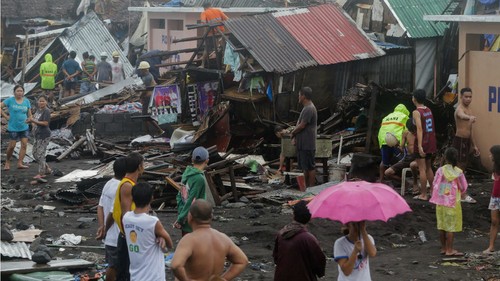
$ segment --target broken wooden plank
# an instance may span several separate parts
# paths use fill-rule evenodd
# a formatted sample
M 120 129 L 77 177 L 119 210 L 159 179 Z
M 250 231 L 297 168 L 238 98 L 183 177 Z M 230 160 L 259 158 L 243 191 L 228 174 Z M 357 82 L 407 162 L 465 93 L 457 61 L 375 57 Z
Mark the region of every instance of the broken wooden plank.
M 180 192 L 181 192 L 182 187 L 176 182 L 171 178 L 169 177 L 165 177 L 165 181 L 166 180 L 168 184 L 172 185 L 174 188 Z
M 58 157 L 57 156 L 57 161 L 61 161 L 63 159 L 73 151 L 81 145 L 86 141 L 86 138 L 82 137 L 74 143 L 73 144 L 73 145 L 64 152 Z
M 80 268 L 84 268 L 93 267 L 94 263 L 81 259 L 70 259 L 66 260 L 53 260 L 46 264 L 37 264 L 32 261 L 2 261 L 1 272 L 3 274 L 26 273 L 42 271 L 50 271 L 63 269 Z

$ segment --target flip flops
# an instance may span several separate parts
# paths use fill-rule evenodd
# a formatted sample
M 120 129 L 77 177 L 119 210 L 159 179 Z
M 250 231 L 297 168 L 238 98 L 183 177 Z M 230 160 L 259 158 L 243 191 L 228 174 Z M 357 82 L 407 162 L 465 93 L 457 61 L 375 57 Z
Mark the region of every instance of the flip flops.
M 419 195 L 414 196 L 413 199 L 423 201 L 428 201 L 428 198 L 426 199 L 420 197 L 420 193 Z
M 495 251 L 491 251 L 487 249 L 488 250 L 484 250 L 482 253 L 487 255 L 491 255 L 495 254 Z
M 445 254 L 446 257 L 451 257 L 464 256 L 464 253 L 460 252 L 459 252 L 455 250 L 456 251 L 454 251 L 450 254 Z
M 17 169 L 29 169 L 29 166 L 25 165 L 20 165 L 22 166 L 17 166 Z
M 477 203 L 477 201 L 469 195 L 467 195 L 466 198 L 462 199 L 461 202 L 473 204 Z

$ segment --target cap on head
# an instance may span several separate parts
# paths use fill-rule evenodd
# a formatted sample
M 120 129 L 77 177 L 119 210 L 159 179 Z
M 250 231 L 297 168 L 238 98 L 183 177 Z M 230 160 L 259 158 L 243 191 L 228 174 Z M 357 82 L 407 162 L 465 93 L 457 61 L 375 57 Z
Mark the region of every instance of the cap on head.
M 106 52 L 102 52 L 100 55 L 100 57 L 108 57 L 108 56 Z
M 207 149 L 201 146 L 200 146 L 196 148 L 195 148 L 192 153 L 192 161 L 195 163 L 202 163 L 209 159 L 209 153 Z
M 113 51 L 112 53 L 112 57 L 119 57 L 120 55 L 118 51 Z
M 146 61 L 141 61 L 138 67 L 138 69 L 148 69 L 150 68 L 150 64 Z

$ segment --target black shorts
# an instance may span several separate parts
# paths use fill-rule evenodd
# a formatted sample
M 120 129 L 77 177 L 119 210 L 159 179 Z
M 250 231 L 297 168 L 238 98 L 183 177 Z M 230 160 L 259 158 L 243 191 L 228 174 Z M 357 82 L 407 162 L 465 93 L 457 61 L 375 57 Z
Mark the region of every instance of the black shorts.
M 315 150 L 297 150 L 297 159 L 298 165 L 301 170 L 306 171 L 314 170 L 315 168 Z
M 76 88 L 77 82 L 74 80 L 70 81 L 68 80 L 64 80 L 63 85 L 64 85 L 64 89 L 67 90 L 76 90 Z
M 117 247 L 117 254 L 118 262 L 115 268 L 116 268 L 117 277 L 116 281 L 130 281 L 130 275 L 129 270 L 130 262 L 128 252 L 128 248 L 125 236 L 121 233 L 120 233 L 118 238 Z
M 412 161 L 414 161 L 416 158 L 414 154 L 410 155 L 406 155 L 403 159 L 399 161 L 395 164 L 390 167 L 392 169 L 393 169 L 396 175 L 401 175 L 402 172 L 404 168 L 409 168 Z
M 118 248 L 113 246 L 105 245 L 105 253 L 106 261 L 110 267 L 116 268 L 119 262 L 118 253 Z

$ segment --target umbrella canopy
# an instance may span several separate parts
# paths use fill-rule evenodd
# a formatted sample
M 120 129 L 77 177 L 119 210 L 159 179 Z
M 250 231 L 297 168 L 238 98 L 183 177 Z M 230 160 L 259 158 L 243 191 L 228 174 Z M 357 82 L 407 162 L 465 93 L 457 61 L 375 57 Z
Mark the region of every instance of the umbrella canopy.
M 381 220 L 386 222 L 388 219 L 411 210 L 405 200 L 389 186 L 379 183 L 371 183 L 363 181 L 353 181 L 351 182 L 343 182 L 328 188 L 319 193 L 308 205 L 313 218 L 326 218 L 344 223 L 368 220 L 368 221 Z

